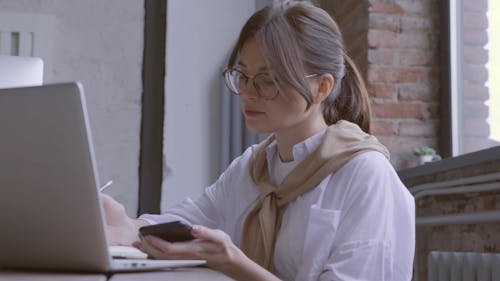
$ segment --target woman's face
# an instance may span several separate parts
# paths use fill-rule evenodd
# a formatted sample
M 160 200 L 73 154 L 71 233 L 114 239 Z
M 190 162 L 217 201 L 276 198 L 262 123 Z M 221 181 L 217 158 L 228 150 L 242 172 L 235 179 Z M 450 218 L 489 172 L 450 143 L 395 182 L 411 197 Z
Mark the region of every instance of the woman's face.
M 270 100 L 262 98 L 257 92 L 253 84 L 253 78 L 247 82 L 247 86 L 240 92 L 240 99 L 242 108 L 248 128 L 258 133 L 268 133 L 292 130 L 299 130 L 314 120 L 311 116 L 313 114 L 318 114 L 315 109 L 319 106 L 314 105 L 306 111 L 307 104 L 305 100 L 297 91 L 290 87 L 281 87 L 279 93 L 275 98 Z M 253 77 L 258 74 L 271 74 L 264 60 L 256 40 L 252 38 L 247 41 L 243 46 L 240 55 L 240 61 L 237 68 L 245 74 Z

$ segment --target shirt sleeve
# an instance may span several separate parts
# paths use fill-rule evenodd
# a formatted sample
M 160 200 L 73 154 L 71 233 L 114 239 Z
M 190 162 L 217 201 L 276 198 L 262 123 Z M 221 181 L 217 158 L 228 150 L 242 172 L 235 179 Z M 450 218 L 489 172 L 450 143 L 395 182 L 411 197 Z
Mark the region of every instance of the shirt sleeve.
M 246 166 L 250 152 L 248 148 L 241 156 L 237 157 L 221 175 L 215 183 L 205 189 L 201 195 L 196 201 L 190 198 L 186 198 L 180 203 L 174 206 L 161 215 L 154 215 L 148 214 L 138 217 L 152 223 L 161 223 L 179 220 L 189 224 L 196 224 L 205 226 L 211 228 L 219 228 L 224 224 L 225 216 L 230 204 L 235 201 L 235 188 L 238 188 L 233 184 L 238 181 L 237 177 L 241 177 L 242 171 Z
M 340 280 L 344 281 L 353 280 L 406 281 L 411 280 L 415 239 L 415 225 L 414 202 L 413 198 L 401 181 L 390 164 L 380 153 L 367 153 L 341 169 L 348 169 L 350 175 L 341 180 L 341 187 L 337 183 L 335 188 L 347 188 L 341 212 L 341 216 L 333 240 L 333 246 L 319 279 L 324 280 Z

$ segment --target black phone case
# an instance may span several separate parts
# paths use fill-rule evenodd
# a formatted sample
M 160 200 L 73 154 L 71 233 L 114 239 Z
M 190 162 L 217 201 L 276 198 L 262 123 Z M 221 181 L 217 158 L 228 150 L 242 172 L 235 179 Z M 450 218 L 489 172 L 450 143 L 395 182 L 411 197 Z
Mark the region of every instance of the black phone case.
M 195 238 L 191 235 L 191 226 L 185 224 L 179 221 L 173 221 L 175 222 L 164 223 L 153 225 L 144 226 L 139 229 L 139 231 L 143 236 L 150 235 L 156 236 L 160 238 L 169 242 L 178 242 L 187 241 Z

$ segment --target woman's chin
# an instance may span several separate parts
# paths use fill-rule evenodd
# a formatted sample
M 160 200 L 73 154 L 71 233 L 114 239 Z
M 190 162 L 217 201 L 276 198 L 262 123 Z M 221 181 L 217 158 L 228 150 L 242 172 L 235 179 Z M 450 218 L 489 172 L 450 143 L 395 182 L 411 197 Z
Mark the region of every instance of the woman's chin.
M 246 127 L 251 131 L 258 134 L 266 134 L 274 132 L 270 127 L 265 124 L 255 122 L 251 122 L 254 120 L 248 121 L 250 120 L 246 120 Z

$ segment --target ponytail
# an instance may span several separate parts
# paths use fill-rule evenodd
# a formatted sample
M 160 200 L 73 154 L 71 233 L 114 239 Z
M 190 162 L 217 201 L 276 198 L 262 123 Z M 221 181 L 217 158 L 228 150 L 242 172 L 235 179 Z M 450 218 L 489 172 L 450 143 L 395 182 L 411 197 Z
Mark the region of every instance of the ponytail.
M 325 100 L 323 106 L 323 115 L 325 122 L 329 125 L 333 124 L 340 120 L 345 120 L 357 124 L 365 133 L 370 133 L 371 109 L 368 93 L 363 79 L 352 59 L 346 54 L 344 54 L 345 74 L 341 80 L 338 96 L 333 93 L 330 95 L 334 98 Z

